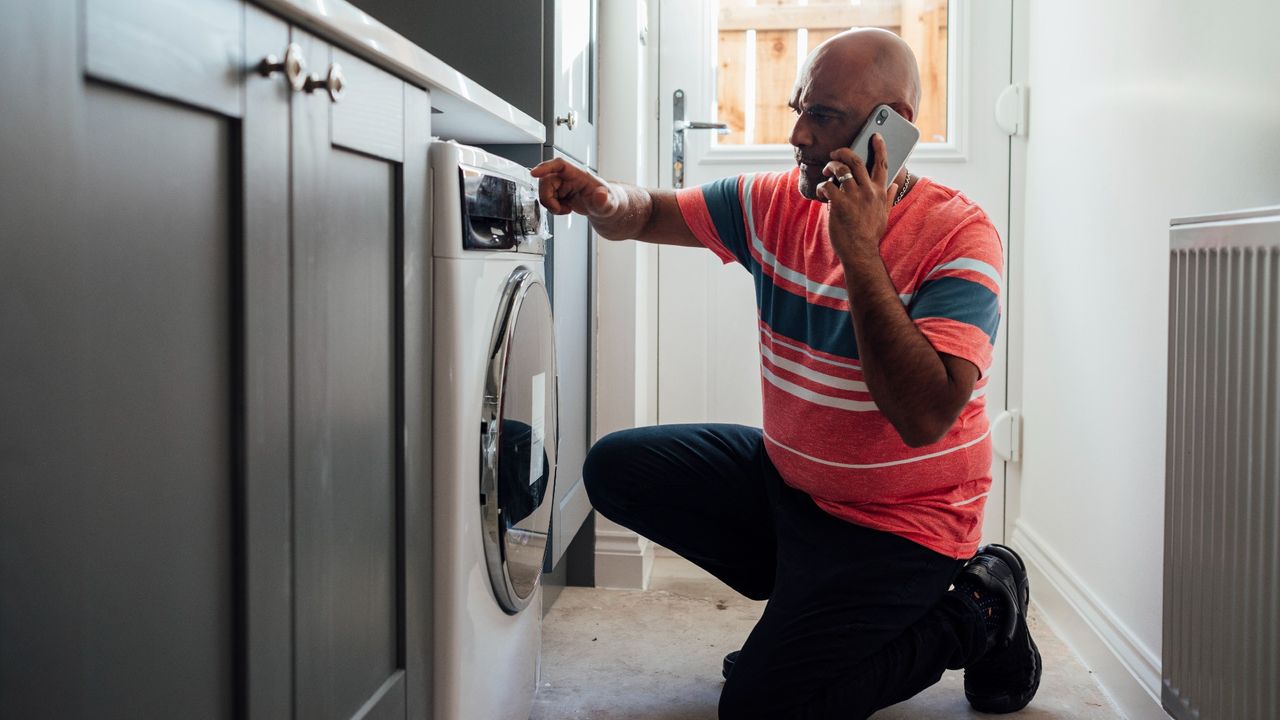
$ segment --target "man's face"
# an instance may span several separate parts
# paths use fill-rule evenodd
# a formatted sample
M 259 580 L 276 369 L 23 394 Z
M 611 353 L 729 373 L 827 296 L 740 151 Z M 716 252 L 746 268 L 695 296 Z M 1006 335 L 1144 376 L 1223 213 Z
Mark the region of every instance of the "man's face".
M 834 62 L 824 62 L 824 58 L 818 58 L 802 70 L 789 104 L 798 117 L 788 140 L 794 148 L 796 160 L 800 167 L 799 192 L 808 199 L 817 200 L 816 187 L 825 180 L 822 170 L 830 160 L 830 154 L 838 148 L 850 146 L 876 103 L 861 97 L 857 89 L 856 69 L 840 73 Z

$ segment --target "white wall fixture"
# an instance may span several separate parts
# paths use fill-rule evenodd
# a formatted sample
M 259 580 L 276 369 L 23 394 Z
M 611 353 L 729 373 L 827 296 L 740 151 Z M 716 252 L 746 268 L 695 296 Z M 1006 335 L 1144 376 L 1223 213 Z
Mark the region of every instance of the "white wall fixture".
M 992 422 L 991 428 L 993 451 L 997 456 L 1007 462 L 1016 462 L 1020 460 L 1021 432 L 1021 417 L 1017 410 L 1004 410 Z
M 1011 84 L 1002 91 L 996 100 L 995 111 L 996 124 L 1008 135 L 1025 135 L 1028 111 L 1028 91 L 1025 85 L 1018 84 Z

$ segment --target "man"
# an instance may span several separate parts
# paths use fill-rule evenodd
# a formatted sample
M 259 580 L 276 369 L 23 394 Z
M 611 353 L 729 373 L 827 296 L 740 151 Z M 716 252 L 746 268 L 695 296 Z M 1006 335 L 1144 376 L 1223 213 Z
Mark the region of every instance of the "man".
M 726 656 L 720 718 L 862 718 L 936 683 L 946 668 L 965 668 L 965 693 L 974 708 L 988 712 L 1016 712 L 1034 697 L 1041 673 L 1040 656 L 1027 628 L 1028 582 L 1021 558 L 1004 546 L 977 547 L 990 479 L 990 444 L 983 397 L 999 313 L 1002 249 L 994 228 L 979 208 L 958 192 L 904 170 L 888 186 L 883 139 L 872 140 L 878 162 L 871 171 L 847 148 L 874 108 L 883 102 L 913 121 L 920 93 L 916 61 L 903 40 L 886 31 L 869 29 L 844 32 L 816 48 L 800 72 L 790 104 L 798 116 L 790 138 L 798 165 L 789 172 L 750 174 L 676 192 L 607 183 L 558 159 L 536 167 L 542 203 L 553 213 L 584 213 L 602 237 L 709 248 L 726 262 L 738 261 L 754 275 L 759 317 L 764 429 L 719 424 L 658 426 L 612 433 L 593 446 L 583 471 L 591 501 L 601 513 L 681 554 L 750 598 L 769 600 L 762 617 L 739 652 Z

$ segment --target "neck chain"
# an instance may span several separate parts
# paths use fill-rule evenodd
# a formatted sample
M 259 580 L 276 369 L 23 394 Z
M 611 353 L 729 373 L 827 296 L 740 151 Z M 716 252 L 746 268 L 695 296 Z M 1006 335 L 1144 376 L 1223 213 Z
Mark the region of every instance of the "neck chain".
M 906 174 L 902 188 L 899 191 L 893 203 L 895 206 L 904 198 L 909 186 L 911 183 L 911 176 L 909 170 L 904 169 Z

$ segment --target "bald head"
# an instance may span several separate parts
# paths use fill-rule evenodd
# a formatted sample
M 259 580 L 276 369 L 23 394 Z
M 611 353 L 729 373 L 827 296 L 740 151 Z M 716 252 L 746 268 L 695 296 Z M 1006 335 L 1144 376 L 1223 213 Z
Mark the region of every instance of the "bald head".
M 918 107 L 921 92 L 918 65 L 910 46 L 898 35 L 880 28 L 858 28 L 842 32 L 820 44 L 807 57 L 798 79 L 798 84 L 803 81 L 806 71 L 812 75 L 831 75 L 833 79 L 843 76 L 842 86 L 852 94 L 874 97 L 877 104 L 906 105 L 914 112 Z
M 800 192 L 811 199 L 816 199 L 816 187 L 822 180 L 822 169 L 835 149 L 848 146 L 878 105 L 886 104 L 910 121 L 914 121 L 921 94 L 918 66 L 911 48 L 896 34 L 877 28 L 859 28 L 843 32 L 822 43 L 811 52 L 801 67 L 789 104 L 798 114 L 790 139 L 801 167 Z

